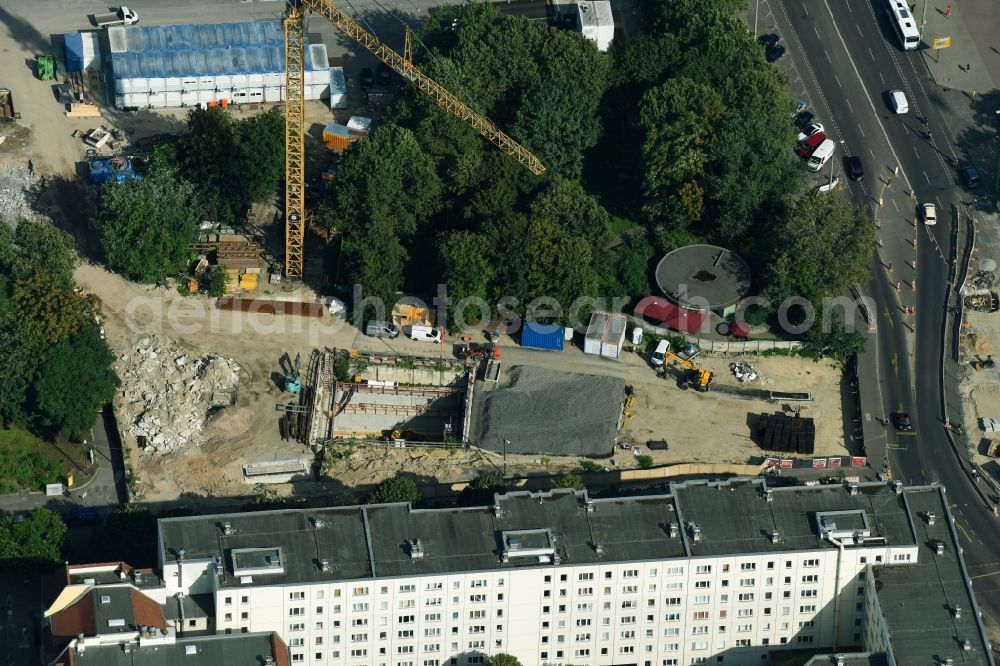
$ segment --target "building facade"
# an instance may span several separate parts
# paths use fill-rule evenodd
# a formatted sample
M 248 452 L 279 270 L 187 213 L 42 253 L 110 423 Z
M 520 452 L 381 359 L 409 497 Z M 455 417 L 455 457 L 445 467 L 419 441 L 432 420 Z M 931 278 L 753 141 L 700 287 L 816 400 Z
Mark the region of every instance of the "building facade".
M 292 663 L 319 665 L 437 666 L 482 663 L 489 654 L 509 652 L 526 664 L 570 664 L 668 666 L 715 663 L 743 665 L 769 663 L 771 651 L 796 648 L 860 650 L 873 626 L 887 619 L 870 617 L 874 574 L 914 566 L 922 559 L 935 557 L 917 537 L 919 518 L 909 505 L 930 503 L 942 517 L 948 514 L 941 489 L 874 484 L 771 489 L 762 481 L 674 484 L 667 496 L 591 500 L 585 492 L 515 493 L 497 497 L 493 507 L 420 510 L 402 504 L 161 519 L 159 531 L 163 598 L 208 594 L 214 599 L 216 632 L 229 633 L 277 631 L 290 648 Z M 970 654 L 992 663 L 967 583 Z M 892 636 L 892 621 L 881 634 Z

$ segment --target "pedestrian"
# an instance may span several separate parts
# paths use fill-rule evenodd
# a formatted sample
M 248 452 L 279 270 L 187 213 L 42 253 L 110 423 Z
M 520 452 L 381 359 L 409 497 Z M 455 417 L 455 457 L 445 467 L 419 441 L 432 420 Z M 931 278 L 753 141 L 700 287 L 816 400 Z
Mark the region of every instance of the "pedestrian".
M 945 16 L 950 18 L 951 14 L 951 8 L 950 4 L 946 6 L 945 11 Z

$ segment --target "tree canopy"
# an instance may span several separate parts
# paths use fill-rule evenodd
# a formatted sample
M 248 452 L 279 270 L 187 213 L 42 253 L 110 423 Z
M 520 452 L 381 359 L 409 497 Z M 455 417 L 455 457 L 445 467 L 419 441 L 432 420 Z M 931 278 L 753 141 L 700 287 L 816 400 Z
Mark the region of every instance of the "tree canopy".
M 93 532 L 91 546 L 98 561 L 123 561 L 135 567 L 147 567 L 156 565 L 156 534 L 157 518 L 145 504 L 128 503 L 118 505 Z
M 44 507 L 29 511 L 21 521 L 10 515 L 0 518 L 0 567 L 27 572 L 43 572 L 53 568 L 63 561 L 63 550 L 67 527 L 58 515 Z
M 407 476 L 399 475 L 386 479 L 379 483 L 368 498 L 367 504 L 376 504 L 400 502 L 419 503 L 422 496 L 413 479 Z
M 130 279 L 146 282 L 159 282 L 183 269 L 188 259 L 188 246 L 195 238 L 200 217 L 200 211 L 194 186 L 169 166 L 154 166 L 148 176 L 140 181 L 129 180 L 119 183 L 109 182 L 102 187 L 103 208 L 98 223 L 102 244 L 108 266 Z

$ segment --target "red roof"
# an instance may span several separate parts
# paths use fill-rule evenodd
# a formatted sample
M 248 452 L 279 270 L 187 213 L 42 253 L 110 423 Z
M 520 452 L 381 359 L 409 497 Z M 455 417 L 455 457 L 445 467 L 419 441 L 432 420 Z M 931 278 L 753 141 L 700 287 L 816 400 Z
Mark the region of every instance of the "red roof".
M 705 313 L 681 307 L 664 298 L 648 295 L 639 301 L 634 310 L 635 315 L 661 324 L 669 328 L 688 333 L 697 333 L 706 317 Z
M 750 326 L 745 323 L 733 323 L 730 328 L 730 334 L 735 337 L 748 337 L 750 333 Z

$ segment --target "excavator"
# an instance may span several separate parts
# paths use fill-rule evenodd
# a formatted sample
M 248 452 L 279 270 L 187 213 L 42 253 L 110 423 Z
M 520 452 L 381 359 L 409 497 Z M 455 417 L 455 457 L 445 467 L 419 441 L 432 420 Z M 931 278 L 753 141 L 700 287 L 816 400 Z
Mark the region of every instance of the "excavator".
M 285 123 L 285 279 L 293 281 L 300 280 L 303 273 L 303 257 L 306 222 L 305 191 L 304 111 L 306 31 L 304 17 L 306 10 L 322 16 L 347 36 L 357 42 L 405 80 L 435 101 L 441 108 L 466 123 L 502 151 L 516 160 L 537 176 L 546 170 L 538 158 L 503 132 L 484 116 L 474 111 L 456 96 L 415 67 L 411 61 L 410 32 L 406 32 L 403 55 L 395 52 L 328 0 L 286 0 L 286 11 L 284 15 L 286 82 Z
M 669 350 L 664 353 L 664 368 L 677 364 L 684 368 L 684 372 L 678 381 L 678 386 L 683 390 L 687 390 L 692 388 L 700 392 L 708 392 L 714 382 L 714 374 L 712 371 L 699 367 L 691 360 L 683 358 Z

